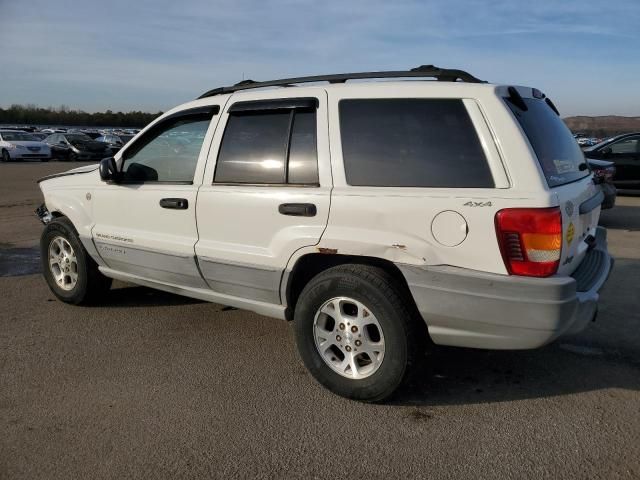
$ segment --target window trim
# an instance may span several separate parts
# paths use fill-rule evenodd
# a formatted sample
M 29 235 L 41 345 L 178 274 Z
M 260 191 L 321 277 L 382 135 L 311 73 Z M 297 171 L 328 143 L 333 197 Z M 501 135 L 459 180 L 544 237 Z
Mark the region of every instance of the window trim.
M 227 110 L 228 114 L 242 112 L 257 112 L 277 110 L 292 110 L 317 109 L 319 104 L 317 97 L 293 97 L 291 98 L 261 100 L 239 101 L 232 104 Z
M 178 111 L 163 118 L 151 126 L 145 131 L 133 142 L 127 145 L 120 153 L 120 161 L 118 166 L 118 170 L 121 174 L 124 170 L 125 162 L 131 158 L 126 156 L 128 151 L 146 140 L 150 136 L 157 136 L 157 132 L 163 128 L 167 123 L 178 119 L 191 117 L 199 115 L 209 115 L 209 127 L 214 117 L 220 113 L 220 105 L 209 105 L 207 106 L 199 107 Z M 171 185 L 194 185 L 194 178 L 190 181 L 182 181 L 178 180 L 174 181 L 150 180 L 130 180 L 122 179 L 117 183 L 123 185 L 139 185 L 148 184 Z M 144 146 L 136 152 L 137 154 Z
M 247 186 L 254 187 L 258 186 L 275 187 L 303 187 L 320 188 L 319 177 L 318 132 L 318 116 L 317 111 L 319 104 L 318 97 L 293 97 L 292 98 L 246 101 L 235 102 L 227 110 L 227 117 L 223 133 L 219 143 L 211 186 Z M 285 143 L 283 178 L 283 183 L 267 182 L 263 183 L 253 182 L 216 182 L 216 176 L 220 162 L 220 154 L 231 116 L 240 117 L 254 113 L 264 113 L 275 112 L 281 110 L 289 110 L 289 117 Z M 313 112 L 315 116 L 316 164 L 316 172 L 318 176 L 318 183 L 289 183 L 289 160 L 294 123 L 297 111 L 304 112 Z

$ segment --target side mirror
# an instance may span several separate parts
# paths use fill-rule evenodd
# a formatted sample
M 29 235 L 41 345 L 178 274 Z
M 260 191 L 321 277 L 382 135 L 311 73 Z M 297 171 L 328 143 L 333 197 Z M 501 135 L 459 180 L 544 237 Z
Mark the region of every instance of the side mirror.
M 602 157 L 607 157 L 611 155 L 612 153 L 612 148 L 610 147 L 604 147 L 604 148 L 600 150 Z
M 117 169 L 117 165 L 115 159 L 112 157 L 108 157 L 101 160 L 99 166 L 99 170 L 100 176 L 102 181 L 110 181 L 115 182 L 119 181 L 120 177 L 120 173 Z

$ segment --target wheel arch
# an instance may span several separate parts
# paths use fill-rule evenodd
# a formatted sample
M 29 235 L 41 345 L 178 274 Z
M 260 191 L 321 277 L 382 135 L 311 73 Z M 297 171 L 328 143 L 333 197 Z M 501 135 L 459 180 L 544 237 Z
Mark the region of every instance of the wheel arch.
M 409 302 L 412 309 L 417 313 L 417 307 L 410 292 L 406 279 L 398 267 L 389 260 L 377 257 L 328 253 L 308 253 L 299 257 L 291 268 L 286 270 L 283 275 L 281 292 L 286 305 L 285 318 L 289 321 L 293 319 L 296 305 L 302 291 L 309 281 L 317 275 L 330 268 L 341 265 L 350 264 L 374 266 L 382 269 L 392 276 Z
M 83 201 L 75 196 L 62 193 L 58 191 L 47 192 L 46 199 L 46 205 L 49 211 L 54 218 L 64 218 L 68 220 L 77 234 L 80 241 L 91 258 L 100 266 L 104 266 L 105 263 L 100 256 L 93 242 L 92 233 L 94 222 L 89 211 Z

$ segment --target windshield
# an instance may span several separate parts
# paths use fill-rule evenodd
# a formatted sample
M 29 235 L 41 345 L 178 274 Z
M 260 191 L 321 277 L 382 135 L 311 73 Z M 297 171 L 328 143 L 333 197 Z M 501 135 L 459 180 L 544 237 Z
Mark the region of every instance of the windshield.
M 585 177 L 590 174 L 588 169 L 580 170 L 579 166 L 585 162 L 584 154 L 568 128 L 562 120 L 543 99 L 523 98 L 528 110 L 524 111 L 507 99 L 506 103 L 512 111 L 529 140 L 550 187 L 559 186 Z
M 21 132 L 0 132 L 0 134 L 5 141 L 37 141 L 37 139 L 31 135 L 27 133 Z
M 92 140 L 88 135 L 82 134 L 67 134 L 66 136 L 67 140 L 71 142 L 76 141 L 92 141 Z

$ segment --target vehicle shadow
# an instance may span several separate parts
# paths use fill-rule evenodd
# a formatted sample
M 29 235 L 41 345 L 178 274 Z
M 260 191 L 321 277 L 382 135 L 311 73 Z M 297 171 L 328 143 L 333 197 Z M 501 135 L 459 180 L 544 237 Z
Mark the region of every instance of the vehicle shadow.
M 527 351 L 488 351 L 441 347 L 435 348 L 389 404 L 424 406 L 460 405 L 503 402 L 534 398 L 543 398 L 611 388 L 621 388 L 629 390 L 640 390 L 640 348 L 627 351 L 616 350 L 613 354 L 600 347 L 584 345 L 579 341 L 561 339 L 556 343 L 539 350 Z M 615 371 L 619 366 L 636 372 L 624 376 Z
M 637 289 L 640 282 L 640 260 L 620 257 L 617 261 L 608 283 L 601 291 L 598 319 L 582 332 L 561 338 L 541 349 L 518 351 L 496 351 L 432 346 L 415 367 L 407 381 L 390 403 L 397 405 L 432 406 L 504 402 L 524 399 L 549 397 L 608 389 L 620 389 L 640 391 L 640 297 Z
M 175 294 L 141 286 L 136 286 L 117 282 L 117 284 L 102 298 L 97 306 L 103 308 L 118 308 L 125 307 L 127 308 L 140 307 L 187 305 L 205 303 L 200 300 Z
M 640 231 L 640 207 L 623 205 L 616 205 L 613 209 L 607 210 L 603 210 L 601 213 L 599 224 L 607 228 L 631 231 Z

